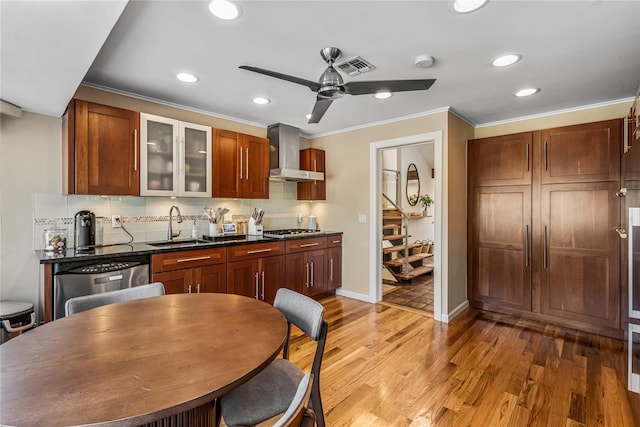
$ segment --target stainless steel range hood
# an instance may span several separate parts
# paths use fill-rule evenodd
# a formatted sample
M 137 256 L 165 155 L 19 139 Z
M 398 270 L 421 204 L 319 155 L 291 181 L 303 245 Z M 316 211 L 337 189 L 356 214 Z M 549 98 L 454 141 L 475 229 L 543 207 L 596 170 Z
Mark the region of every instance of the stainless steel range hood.
M 305 170 L 300 170 L 300 133 L 298 128 L 291 126 L 278 123 L 268 126 L 268 137 L 270 144 L 270 179 L 293 181 L 305 181 L 324 180 L 324 173 Z

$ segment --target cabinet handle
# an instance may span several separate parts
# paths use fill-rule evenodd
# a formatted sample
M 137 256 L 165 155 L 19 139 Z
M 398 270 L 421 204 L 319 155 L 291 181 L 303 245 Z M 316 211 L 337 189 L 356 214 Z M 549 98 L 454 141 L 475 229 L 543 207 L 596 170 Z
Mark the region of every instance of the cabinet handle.
M 265 298 L 265 272 L 263 271 L 261 272 L 262 284 L 262 293 L 261 295 L 263 301 Z
M 314 264 L 315 263 L 311 262 L 311 272 L 310 276 L 311 280 L 311 287 L 315 286 L 314 285 L 313 281 L 314 279 Z
M 307 263 L 305 264 L 306 276 L 306 287 L 309 288 L 309 263 Z
M 529 224 L 525 225 L 525 266 L 529 267 L 529 229 L 528 225 Z
M 247 147 L 245 151 L 246 157 L 246 162 L 245 179 L 249 180 L 249 160 L 248 149 Z
M 269 252 L 273 250 L 272 248 L 267 248 L 269 249 L 264 249 L 248 251 L 246 252 L 247 256 L 249 254 L 253 254 L 260 253 Z
M 302 248 L 316 246 L 320 245 L 319 244 L 317 241 L 316 243 L 304 244 L 303 244 L 298 247 Z
M 181 154 L 182 158 L 180 162 L 181 170 L 181 174 L 184 175 L 185 173 L 186 153 L 186 146 L 184 137 L 182 137 L 181 140 L 182 149 L 179 155 Z
M 548 168 L 548 147 L 547 141 L 545 141 L 544 146 L 544 169 L 547 170 Z
M 548 265 L 547 258 L 547 227 L 545 224 L 544 228 L 544 232 L 543 249 L 543 268 L 547 270 Z
M 317 161 L 318 160 L 314 159 L 314 172 L 317 172 Z M 317 185 L 317 181 L 315 179 L 314 182 L 314 186 Z
M 626 197 L 627 189 L 626 187 L 621 187 L 618 192 L 615 193 L 615 196 L 621 198 Z
M 137 171 L 138 156 L 138 152 L 137 133 L 137 129 L 134 129 L 134 171 Z
M 527 142 L 526 147 L 526 165 L 527 169 L 525 170 L 529 171 L 530 169 L 530 164 L 529 166 L 530 160 L 530 146 Z
M 242 148 L 239 149 L 240 155 L 240 159 L 239 164 L 240 162 L 240 180 L 242 180 L 243 172 L 242 174 L 243 168 L 243 159 Z
M 196 287 L 197 292 L 199 295 L 200 291 L 200 284 L 197 284 Z
M 259 285 L 258 272 L 256 272 L 255 275 L 255 299 L 259 300 Z
M 188 293 L 191 294 L 192 293 L 191 289 L 191 285 L 189 285 L 188 288 Z
M 198 257 L 182 259 L 177 259 L 176 261 L 177 263 L 195 261 L 211 259 L 211 256 L 201 256 L 203 257 Z
M 339 240 L 332 240 L 332 243 L 336 244 L 337 243 L 341 243 L 341 241 Z
M 330 265 L 330 275 L 329 280 L 332 281 L 333 281 L 333 259 L 332 257 L 329 261 Z

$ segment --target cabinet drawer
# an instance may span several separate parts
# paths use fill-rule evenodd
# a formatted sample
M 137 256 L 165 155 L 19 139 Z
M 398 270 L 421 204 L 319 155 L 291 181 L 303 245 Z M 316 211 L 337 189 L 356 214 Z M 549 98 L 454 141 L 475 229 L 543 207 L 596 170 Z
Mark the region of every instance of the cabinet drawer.
M 327 237 L 317 237 L 319 238 L 299 239 L 291 240 L 286 242 L 286 253 L 292 253 L 313 250 L 318 249 L 322 249 L 327 247 Z
M 340 247 L 342 244 L 342 235 L 336 235 L 332 236 L 329 236 L 325 239 L 327 239 L 327 247 Z
M 215 264 L 225 263 L 227 258 L 226 248 L 213 248 L 211 249 L 204 249 L 165 253 L 153 255 L 151 261 L 153 273 L 176 270 Z
M 285 247 L 283 242 L 271 242 L 269 243 L 258 243 L 254 244 L 233 246 L 228 248 L 229 253 L 228 256 L 229 262 L 253 259 L 274 256 L 284 254 Z

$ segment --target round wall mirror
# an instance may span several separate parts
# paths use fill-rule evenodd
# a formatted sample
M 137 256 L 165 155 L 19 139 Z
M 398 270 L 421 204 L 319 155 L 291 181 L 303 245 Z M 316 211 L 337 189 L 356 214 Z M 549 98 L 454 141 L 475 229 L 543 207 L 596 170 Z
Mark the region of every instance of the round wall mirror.
M 409 205 L 414 206 L 418 203 L 420 192 L 420 182 L 417 168 L 415 164 L 411 163 L 408 167 L 407 171 L 406 188 L 406 195 Z

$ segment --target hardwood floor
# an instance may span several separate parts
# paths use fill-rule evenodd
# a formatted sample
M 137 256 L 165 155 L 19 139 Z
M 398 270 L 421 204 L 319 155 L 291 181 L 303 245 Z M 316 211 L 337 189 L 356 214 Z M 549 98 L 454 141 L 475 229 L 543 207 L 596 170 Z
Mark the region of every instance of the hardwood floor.
M 626 391 L 624 342 L 509 316 L 468 310 L 448 325 L 410 312 L 377 304 L 373 305 L 342 297 L 331 297 L 322 301 L 330 325 L 321 378 L 322 397 L 328 426 L 613 426 L 635 426 L 630 402 Z M 298 331 L 293 331 L 292 360 L 308 371 L 315 346 Z

